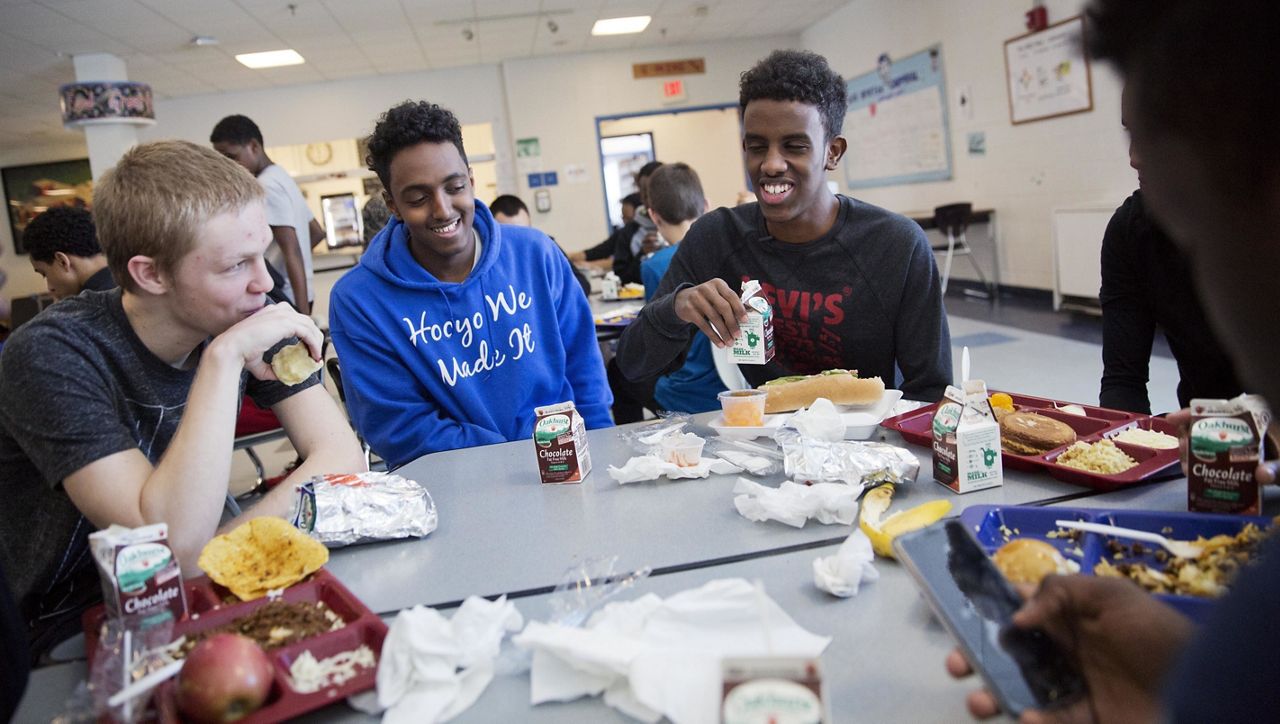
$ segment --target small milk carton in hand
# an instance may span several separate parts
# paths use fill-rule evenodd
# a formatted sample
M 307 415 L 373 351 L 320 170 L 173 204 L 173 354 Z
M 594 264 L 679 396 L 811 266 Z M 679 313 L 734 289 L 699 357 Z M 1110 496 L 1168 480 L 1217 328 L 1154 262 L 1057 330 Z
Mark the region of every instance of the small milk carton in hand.
M 1002 485 L 1003 479 L 1000 428 L 988 401 L 985 381 L 972 380 L 964 383 L 963 389 L 948 385 L 933 420 L 933 468 L 935 480 L 957 493 L 966 493 Z
M 730 358 L 733 363 L 764 365 L 774 357 L 773 312 L 758 280 L 747 280 L 742 285 L 741 300 L 747 311 L 747 319 L 740 324 L 740 336 L 734 341 L 730 350 Z

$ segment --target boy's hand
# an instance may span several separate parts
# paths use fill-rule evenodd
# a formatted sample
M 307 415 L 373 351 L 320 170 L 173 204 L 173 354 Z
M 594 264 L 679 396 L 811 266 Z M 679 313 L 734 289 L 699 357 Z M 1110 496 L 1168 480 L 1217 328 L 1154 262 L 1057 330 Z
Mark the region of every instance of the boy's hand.
M 675 314 L 683 321 L 694 324 L 718 347 L 728 347 L 739 335 L 739 323 L 746 320 L 746 310 L 740 299 L 722 279 L 715 278 L 694 287 L 685 289 L 677 293 L 674 305 Z
M 273 304 L 267 306 L 218 335 L 213 342 L 233 354 L 254 377 L 261 380 L 276 380 L 275 375 L 269 363 L 263 360 L 263 354 L 277 343 L 295 336 L 306 344 L 314 360 L 320 360 L 323 341 L 323 335 L 312 319 L 299 313 L 286 304 Z

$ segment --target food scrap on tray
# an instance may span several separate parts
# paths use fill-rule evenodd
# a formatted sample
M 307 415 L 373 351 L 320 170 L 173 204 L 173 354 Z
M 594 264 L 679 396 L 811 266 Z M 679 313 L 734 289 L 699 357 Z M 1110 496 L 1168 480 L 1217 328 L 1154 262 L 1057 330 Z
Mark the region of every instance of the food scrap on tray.
M 1056 462 L 1061 465 L 1089 472 L 1103 474 L 1119 474 L 1139 464 L 1110 440 L 1104 439 L 1093 443 L 1079 441 L 1074 443 L 1057 458 Z
M 1202 537 L 1196 540 L 1205 547 L 1197 558 L 1177 558 L 1160 549 L 1154 552 L 1155 564 L 1130 560 L 1144 555 L 1147 551 L 1140 542 L 1128 545 L 1113 540 L 1108 543 L 1109 559 L 1105 557 L 1094 567 L 1094 574 L 1100 576 L 1127 577 L 1153 593 L 1207 597 L 1220 596 L 1227 591 L 1236 573 L 1251 562 L 1259 545 L 1269 535 L 1250 522 L 1236 535 L 1220 535 L 1207 539 Z
M 1064 422 L 1036 413 L 1019 411 L 1001 415 L 999 419 L 1002 446 L 1007 453 L 1022 455 L 1039 455 L 1076 441 L 1077 437 L 1075 430 Z
M 225 625 L 212 628 L 178 639 L 175 643 L 175 658 L 182 658 L 201 641 L 221 633 L 236 633 L 253 640 L 267 652 L 331 631 L 343 628 L 346 622 L 322 601 L 305 601 L 292 603 L 277 600 L 268 602 L 244 616 L 234 619 Z
M 355 649 L 340 652 L 332 656 L 318 660 L 309 651 L 305 651 L 296 658 L 290 666 L 290 685 L 297 691 L 304 694 L 314 692 L 330 686 L 340 686 L 359 675 L 363 669 L 375 668 L 376 659 L 372 650 L 364 643 Z

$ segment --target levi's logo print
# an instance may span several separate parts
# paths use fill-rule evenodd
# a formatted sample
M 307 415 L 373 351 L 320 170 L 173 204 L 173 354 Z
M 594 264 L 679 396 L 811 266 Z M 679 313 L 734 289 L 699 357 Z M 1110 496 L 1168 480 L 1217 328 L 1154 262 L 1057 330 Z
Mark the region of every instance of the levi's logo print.
M 761 281 L 762 289 L 774 312 L 773 324 L 776 349 L 788 368 L 799 374 L 814 374 L 828 369 L 845 367 L 841 325 L 845 322 L 844 302 L 852 293 L 852 287 L 847 285 L 832 290 L 822 291 L 810 289 L 786 289 Z
M 415 348 L 434 358 L 442 381 L 452 388 L 459 381 L 522 359 L 534 352 L 537 346 L 530 323 L 519 319 L 528 316 L 533 303 L 532 297 L 524 291 L 516 291 L 513 285 L 496 294 L 485 294 L 483 308 L 469 312 L 455 308 L 455 316 L 433 316 L 423 310 L 416 320 L 409 317 L 402 318 L 408 329 L 408 338 Z M 442 310 L 432 310 L 439 315 Z

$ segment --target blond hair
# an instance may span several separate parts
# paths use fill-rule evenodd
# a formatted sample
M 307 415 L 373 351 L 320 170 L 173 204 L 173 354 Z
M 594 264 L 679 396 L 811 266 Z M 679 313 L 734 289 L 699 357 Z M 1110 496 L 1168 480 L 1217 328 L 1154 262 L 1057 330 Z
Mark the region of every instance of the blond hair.
M 103 174 L 95 188 L 93 214 L 99 238 L 113 276 L 128 291 L 138 291 L 128 268 L 129 260 L 140 255 L 152 258 L 162 272 L 172 273 L 179 261 L 193 249 L 203 224 L 221 213 L 238 210 L 264 197 L 264 191 L 255 178 L 235 162 L 210 149 L 185 141 L 170 140 L 141 144 L 127 151 L 116 165 Z

